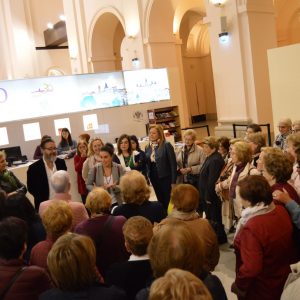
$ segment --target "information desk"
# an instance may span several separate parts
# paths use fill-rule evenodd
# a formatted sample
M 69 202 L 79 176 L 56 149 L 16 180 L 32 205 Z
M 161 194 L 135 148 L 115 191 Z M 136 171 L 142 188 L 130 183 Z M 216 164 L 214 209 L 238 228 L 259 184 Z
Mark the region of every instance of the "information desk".
M 72 158 L 70 159 L 66 159 L 65 161 L 67 166 L 67 170 L 69 174 L 71 183 L 71 188 L 70 193 L 72 197 L 72 200 L 75 201 L 81 202 L 81 197 L 79 193 L 78 194 L 77 181 L 77 173 L 75 172 L 74 163 L 74 159 Z M 17 166 L 10 167 L 9 170 L 13 172 L 22 183 L 26 185 L 27 183 L 27 172 L 29 165 L 30 165 L 35 161 L 31 161 L 31 162 Z M 34 202 L 33 197 L 28 191 L 26 196 L 30 199 L 30 200 L 33 204 Z

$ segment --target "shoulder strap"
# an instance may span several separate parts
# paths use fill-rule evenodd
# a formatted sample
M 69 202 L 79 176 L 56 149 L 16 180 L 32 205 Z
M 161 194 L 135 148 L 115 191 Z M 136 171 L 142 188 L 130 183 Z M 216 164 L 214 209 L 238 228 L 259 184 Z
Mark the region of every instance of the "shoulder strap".
M 5 296 L 9 290 L 17 280 L 20 276 L 25 270 L 27 268 L 25 265 L 24 267 L 20 268 L 16 273 L 8 284 L 0 294 L 0 299 L 4 299 Z

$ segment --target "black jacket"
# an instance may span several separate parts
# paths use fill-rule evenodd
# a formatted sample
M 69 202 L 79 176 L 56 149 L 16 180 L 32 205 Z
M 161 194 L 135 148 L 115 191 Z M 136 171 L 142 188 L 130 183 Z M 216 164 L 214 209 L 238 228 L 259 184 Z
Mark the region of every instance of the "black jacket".
M 34 198 L 35 208 L 38 211 L 40 203 L 44 201 L 49 200 L 49 187 L 47 175 L 43 159 L 41 159 L 30 165 L 27 171 L 27 185 L 28 191 L 32 194 Z M 67 170 L 66 162 L 62 159 L 57 158 L 55 163 L 57 170 Z

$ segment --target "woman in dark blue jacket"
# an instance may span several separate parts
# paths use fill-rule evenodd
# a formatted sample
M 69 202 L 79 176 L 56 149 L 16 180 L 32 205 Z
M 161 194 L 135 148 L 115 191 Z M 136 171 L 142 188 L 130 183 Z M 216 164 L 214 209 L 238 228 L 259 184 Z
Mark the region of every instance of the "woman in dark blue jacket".
M 148 175 L 155 192 L 158 201 L 162 203 L 165 209 L 167 209 L 169 204 L 172 185 L 176 183 L 177 173 L 177 165 L 176 158 L 173 146 L 165 140 L 163 129 L 160 125 L 150 125 L 149 134 L 149 144 L 145 150 L 147 166 Z

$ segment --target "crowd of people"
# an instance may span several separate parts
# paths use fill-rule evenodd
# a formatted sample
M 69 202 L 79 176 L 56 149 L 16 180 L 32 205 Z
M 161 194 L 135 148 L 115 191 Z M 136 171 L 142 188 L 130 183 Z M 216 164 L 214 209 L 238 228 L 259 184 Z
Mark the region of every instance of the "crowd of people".
M 197 142 L 195 130 L 185 130 L 182 147 L 176 149 L 166 141 L 162 126 L 152 124 L 149 129 L 149 142 L 144 151 L 140 148 L 137 136 L 122 134 L 117 141 L 117 148 L 98 137 L 91 139 L 88 134 L 80 135 L 77 142 L 72 139 L 70 131 L 66 127 L 62 131 L 59 145 L 48 135 L 44 136 L 35 152 L 36 161 L 29 166 L 26 185 L 18 180 L 11 170 L 7 170 L 5 153 L 0 151 L 0 299 L 8 299 L 158 299 L 227 299 L 223 285 L 217 276 L 212 274 L 220 259 L 219 245 L 228 242 L 228 234 L 234 233 L 233 243 L 229 246 L 234 249 L 236 257 L 236 277 L 231 290 L 240 299 L 297 299 L 300 288 L 300 233 L 300 122 L 283 119 L 278 124 L 279 134 L 275 139 L 273 147 L 266 147 L 265 137 L 259 125 L 255 124 L 247 125 L 245 139 L 216 138 L 211 136 Z M 65 160 L 73 157 L 81 203 L 72 200 L 70 179 Z M 151 185 L 158 201 L 150 201 Z M 33 195 L 34 206 L 26 196 L 27 191 Z

